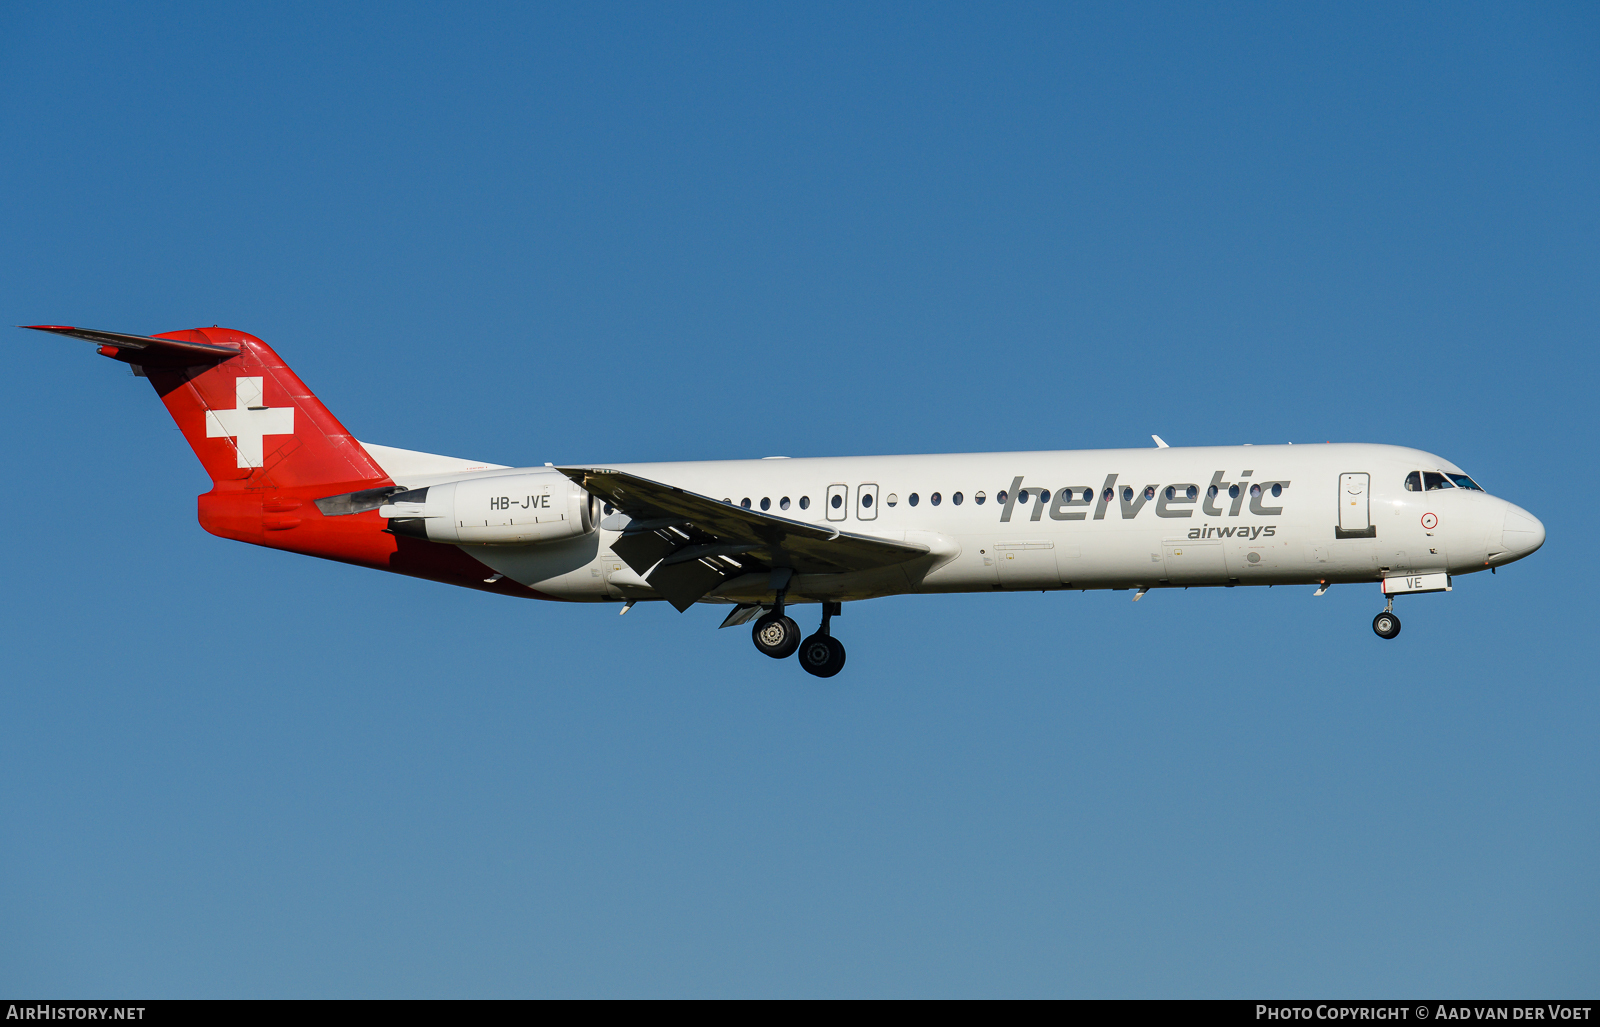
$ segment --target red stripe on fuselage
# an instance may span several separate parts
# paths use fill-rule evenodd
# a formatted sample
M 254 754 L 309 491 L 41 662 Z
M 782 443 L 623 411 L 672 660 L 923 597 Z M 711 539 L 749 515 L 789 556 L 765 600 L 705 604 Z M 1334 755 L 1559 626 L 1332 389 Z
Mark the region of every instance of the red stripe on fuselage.
M 223 538 L 504 595 L 551 600 L 558 599 L 505 578 L 486 583 L 495 572 L 456 546 L 396 536 L 384 530 L 387 522 L 375 510 L 340 516 L 324 516 L 315 504 L 315 499 L 374 486 L 371 480 L 343 485 L 320 486 L 311 490 L 214 491 L 198 497 L 198 520 L 206 531 Z

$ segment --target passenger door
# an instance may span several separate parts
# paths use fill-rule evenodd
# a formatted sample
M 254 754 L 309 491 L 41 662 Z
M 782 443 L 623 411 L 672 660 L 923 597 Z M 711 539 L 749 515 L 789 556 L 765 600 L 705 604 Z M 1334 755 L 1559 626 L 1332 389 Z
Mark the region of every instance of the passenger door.
M 1340 475 L 1338 497 L 1339 509 L 1335 537 L 1340 539 L 1355 538 L 1376 538 L 1376 532 L 1370 518 L 1369 474 L 1362 472 L 1349 472 Z

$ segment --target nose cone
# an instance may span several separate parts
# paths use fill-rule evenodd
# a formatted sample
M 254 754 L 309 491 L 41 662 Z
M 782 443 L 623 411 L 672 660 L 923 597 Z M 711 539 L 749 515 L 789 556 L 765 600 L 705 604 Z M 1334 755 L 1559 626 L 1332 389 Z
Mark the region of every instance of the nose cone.
M 1533 553 L 1542 546 L 1545 540 L 1545 528 L 1539 520 L 1525 510 L 1508 504 L 1502 531 L 1502 543 L 1510 560 L 1519 559 Z

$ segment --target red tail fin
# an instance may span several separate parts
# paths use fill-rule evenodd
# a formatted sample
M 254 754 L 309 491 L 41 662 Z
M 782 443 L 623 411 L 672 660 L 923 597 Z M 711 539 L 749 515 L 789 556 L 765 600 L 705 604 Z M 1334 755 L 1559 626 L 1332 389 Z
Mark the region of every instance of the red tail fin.
M 395 483 L 269 346 L 248 333 L 214 327 L 142 336 L 55 325 L 25 326 L 98 343 L 100 354 L 128 363 L 149 379 L 213 481 L 213 489 L 198 498 L 198 520 L 206 530 L 221 537 L 500 593 L 539 596 L 532 590 L 508 581 L 455 547 L 396 536 L 387 531 L 371 492 L 353 503 L 350 494 L 374 489 L 380 500 Z M 316 500 L 344 500 L 322 505 Z
M 220 492 L 244 490 L 298 490 L 305 486 L 389 484 L 389 477 L 270 347 L 254 336 L 239 331 L 211 328 L 166 333 L 152 338 L 237 347 L 240 355 L 199 366 L 170 366 L 171 358 L 142 368 Z M 148 351 L 118 356 L 137 365 Z

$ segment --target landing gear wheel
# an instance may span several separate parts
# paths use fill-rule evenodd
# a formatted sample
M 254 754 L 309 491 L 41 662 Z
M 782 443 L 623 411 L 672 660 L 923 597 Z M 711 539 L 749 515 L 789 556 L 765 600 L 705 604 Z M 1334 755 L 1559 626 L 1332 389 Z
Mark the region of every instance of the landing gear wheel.
M 787 616 L 769 613 L 756 621 L 752 634 L 754 644 L 764 654 L 775 659 L 784 659 L 793 654 L 800 645 L 800 630 L 796 622 Z
M 1377 635 L 1385 639 L 1393 639 L 1400 633 L 1401 623 L 1398 617 L 1390 611 L 1386 611 L 1377 615 L 1373 622 L 1373 629 Z
M 807 638 L 800 646 L 800 663 L 807 672 L 815 676 L 824 678 L 834 676 L 844 667 L 846 656 L 844 647 L 837 639 L 819 632 Z

